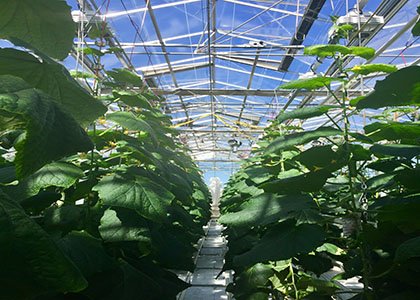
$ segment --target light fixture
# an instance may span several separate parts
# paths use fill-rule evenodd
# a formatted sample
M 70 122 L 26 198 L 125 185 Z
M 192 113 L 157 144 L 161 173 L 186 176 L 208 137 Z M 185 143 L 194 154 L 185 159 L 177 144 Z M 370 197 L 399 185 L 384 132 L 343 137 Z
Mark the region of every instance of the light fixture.
M 231 138 L 233 139 L 228 140 L 228 143 L 231 148 L 231 151 L 234 153 L 236 153 L 238 149 L 242 144 L 242 142 L 235 140 L 237 139 Z

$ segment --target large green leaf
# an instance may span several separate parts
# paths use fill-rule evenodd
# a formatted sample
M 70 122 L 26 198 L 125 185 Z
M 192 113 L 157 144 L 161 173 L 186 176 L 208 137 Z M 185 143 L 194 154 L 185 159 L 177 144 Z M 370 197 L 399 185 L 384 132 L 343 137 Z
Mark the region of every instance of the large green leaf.
M 153 109 L 151 105 L 146 97 L 139 93 L 127 91 L 114 91 L 113 93 L 114 97 L 115 97 L 124 103 L 132 107 L 138 107 L 140 108 L 152 110 Z
M 260 186 L 265 192 L 283 194 L 294 194 L 302 192 L 314 192 L 318 191 L 323 187 L 326 182 L 328 178 L 332 176 L 331 171 L 325 169 L 313 171 L 299 175 L 280 179 L 273 180 L 262 184 Z
M 129 130 L 141 131 L 146 132 L 150 135 L 155 142 L 157 142 L 157 139 L 155 131 L 146 121 L 137 117 L 132 113 L 128 112 L 116 112 L 111 114 L 107 115 L 107 119 L 109 120 L 117 123 L 123 127 L 128 129 Z
M 260 289 L 265 289 L 269 282 L 269 278 L 275 274 L 271 266 L 269 265 L 258 263 L 242 272 L 236 276 L 233 289 L 236 299 L 238 296 L 250 294 L 259 290 Z M 250 298 L 253 299 L 258 299 L 256 298 Z M 263 299 L 268 299 L 266 298 L 260 298 Z
M 107 209 L 101 219 L 101 224 L 99 227 L 99 231 L 103 240 L 109 242 L 136 241 L 150 242 L 150 233 L 146 221 L 133 210 L 121 208 Z
M 395 144 L 388 144 L 384 145 L 380 144 L 374 144 L 370 149 L 371 152 L 376 155 L 385 155 L 403 157 L 411 159 L 412 158 L 416 156 L 420 155 L 420 146 L 413 145 Z
M 387 173 L 391 173 L 393 171 L 397 168 L 406 165 L 404 166 L 409 166 L 411 165 L 410 160 L 404 159 L 400 159 L 393 158 L 389 159 L 384 159 L 378 160 L 367 165 L 366 167 L 374 170 L 383 172 Z
M 392 73 L 398 70 L 397 66 L 385 64 L 368 64 L 364 65 L 357 65 L 348 70 L 354 73 L 362 75 L 367 75 L 373 73 L 379 73 L 377 72 L 384 73 Z
M 123 281 L 115 285 L 113 293 L 104 295 L 99 299 L 108 300 L 129 300 L 138 299 L 140 294 L 142 299 L 154 300 L 175 299 L 177 294 L 190 285 L 179 279 L 178 279 L 176 275 L 154 264 L 132 259 L 126 258 L 126 261 L 119 259 L 120 267 L 123 272 Z
M 416 237 L 411 239 L 410 239 L 401 244 L 397 249 L 395 254 L 395 258 L 394 258 L 396 262 L 401 262 L 409 259 L 413 257 L 420 257 L 420 237 Z
M 166 217 L 168 208 L 173 200 L 175 196 L 162 186 L 155 183 L 148 178 L 136 175 L 124 175 L 114 174 L 102 178 L 98 184 L 92 189 L 98 191 L 101 199 L 108 205 L 127 208 L 134 209 L 141 215 L 146 218 L 155 221 L 163 221 Z
M 63 205 L 58 207 L 56 206 L 51 206 L 43 211 L 44 218 L 43 219 L 43 225 L 46 230 L 64 233 L 67 233 L 73 230 L 81 230 L 85 224 L 85 220 L 87 219 L 87 207 L 80 205 Z M 89 217 L 92 217 L 92 213 Z
M 411 66 L 399 70 L 387 76 L 384 80 L 380 80 L 375 83 L 375 91 L 359 101 L 356 106 L 358 109 L 367 108 L 379 108 L 389 106 L 420 105 L 420 66 Z
M 11 1 L 3 0 L 0 3 L 0 38 L 9 39 L 18 39 L 53 57 L 61 60 L 67 57 L 73 45 L 73 40 L 76 31 L 76 27 L 71 15 L 71 9 L 66 3 L 66 1 L 58 0 L 15 0 Z
M 275 139 L 272 143 L 269 144 L 265 150 L 265 154 L 275 153 L 279 153 L 283 150 L 291 147 L 307 143 L 311 141 L 322 137 L 326 137 L 336 135 L 341 135 L 342 133 L 341 131 L 331 127 L 320 127 L 320 128 L 310 131 L 301 132 L 279 137 Z
M 193 256 L 197 249 L 193 247 L 193 245 L 199 237 L 192 236 L 183 228 L 176 227 L 172 226 L 173 227 L 156 228 L 152 228 L 151 232 L 152 234 L 152 243 L 154 251 L 153 259 L 159 262 L 161 266 L 169 269 L 186 270 L 192 271 L 194 268 Z
M 281 123 L 285 121 L 285 120 L 298 119 L 305 119 L 323 115 L 323 114 L 327 113 L 330 109 L 336 108 L 336 106 L 326 105 L 321 105 L 317 106 L 309 107 L 304 107 L 296 109 L 286 112 L 280 112 L 278 116 L 276 117 L 275 121 L 279 123 Z
M 349 47 L 351 53 L 349 54 L 361 57 L 367 59 L 374 57 L 375 53 L 375 49 L 368 47 L 353 46 Z
M 31 87 L 24 81 L 17 77 L 5 75 L 0 75 L 0 116 L 0 130 L 21 129 L 26 129 L 26 134 L 20 137 L 15 145 L 17 152 L 15 160 L 16 170 L 19 177 L 27 176 L 49 162 L 80 151 L 87 151 L 91 149 L 93 145 L 85 132 L 70 115 L 61 110 L 59 106 L 54 102 L 45 94 Z
M 339 151 L 333 151 L 330 144 L 325 146 L 319 146 L 310 148 L 301 153 L 294 158 L 294 160 L 298 161 L 310 170 L 313 171 L 318 171 L 324 169 L 332 171 L 342 167 L 345 163 L 345 156 Z
M 51 96 L 53 100 L 60 104 L 62 108 L 73 116 L 79 122 L 86 124 L 94 120 L 106 112 L 106 107 L 96 100 L 83 88 L 73 78 L 64 66 L 46 57 L 38 58 L 29 53 L 13 49 L 0 49 L 0 75 L 11 75 L 19 77 L 23 79 L 34 87 L 41 90 Z
M 298 254 L 304 254 L 316 249 L 318 246 L 322 245 L 326 237 L 324 230 L 320 226 L 312 224 L 304 224 L 297 226 L 292 222 L 283 222 L 267 231 L 258 244 L 249 251 L 243 254 L 238 256 L 234 259 L 234 264 L 242 266 L 246 266 L 261 262 L 283 260 L 291 258 Z
M 251 198 L 247 201 L 240 205 L 236 212 L 224 214 L 220 217 L 219 222 L 231 226 L 243 226 L 247 227 L 265 225 L 275 222 L 284 220 L 292 217 L 291 213 L 300 211 L 305 209 L 314 208 L 315 206 L 310 196 L 306 195 L 286 195 L 288 196 L 265 193 Z
M 39 193 L 40 190 L 52 186 L 56 187 L 69 188 L 80 178 L 84 175 L 83 171 L 75 165 L 62 162 L 55 162 L 44 166 L 33 174 L 19 182 L 18 186 L 10 186 L 11 194 L 14 196 L 15 200 L 22 200 L 35 195 Z
M 319 76 L 316 77 L 304 79 L 299 79 L 279 86 L 279 89 L 298 89 L 313 90 L 322 88 L 330 86 L 331 82 L 338 81 L 340 81 L 340 79 L 331 77 Z
M 315 55 L 319 57 L 331 57 L 338 53 L 342 55 L 353 55 L 368 59 L 372 58 L 376 52 L 373 48 L 365 47 L 360 47 L 356 46 L 348 47 L 342 45 L 334 44 L 328 45 L 316 45 L 305 47 L 304 52 L 307 55 Z
M 106 83 L 104 84 L 123 89 L 128 88 L 142 88 L 143 86 L 143 82 L 141 77 L 129 70 L 125 69 L 114 69 L 110 71 L 105 72 L 113 79 L 113 83 Z
M 249 177 L 250 180 L 257 184 L 267 181 L 275 175 L 271 173 L 273 171 L 268 168 L 264 166 L 260 165 L 253 165 L 253 166 L 246 168 L 245 172 Z
M 86 278 L 88 278 L 95 274 L 107 270 L 116 268 L 116 263 L 113 258 L 108 255 L 102 245 L 101 240 L 95 238 L 86 232 L 82 231 L 73 231 L 56 242 L 60 248 L 75 264 L 81 271 Z
M 77 267 L 61 252 L 57 246 L 44 230 L 34 221 L 29 217 L 25 213 L 21 207 L 6 196 L 0 192 L 0 224 L 1 228 L 0 235 L 0 261 L 1 265 L 0 272 L 0 286 L 4 299 L 31 299 L 36 296 L 48 292 L 77 292 L 85 289 L 88 284 Z
M 420 167 L 416 167 L 418 168 L 410 169 L 406 169 L 398 171 L 395 179 L 406 188 L 417 191 L 420 191 L 419 180 L 420 182 Z
M 345 46 L 336 44 L 332 44 L 330 45 L 317 45 L 309 46 L 305 47 L 304 52 L 305 55 L 312 55 L 322 57 L 331 57 L 335 55 L 337 53 L 341 53 L 342 55 L 346 55 L 351 54 L 351 52 L 349 48 Z
M 386 140 L 399 140 L 403 139 L 412 140 L 418 140 L 420 143 L 420 123 L 416 122 L 403 122 L 405 123 L 394 122 L 382 123 L 376 122 L 368 125 L 364 127 L 365 133 L 369 138 L 375 141 Z

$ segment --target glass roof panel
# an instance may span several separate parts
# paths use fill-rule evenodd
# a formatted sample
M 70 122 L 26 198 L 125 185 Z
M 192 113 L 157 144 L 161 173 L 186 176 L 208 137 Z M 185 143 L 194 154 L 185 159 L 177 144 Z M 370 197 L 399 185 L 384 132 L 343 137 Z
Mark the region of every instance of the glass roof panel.
M 228 173 L 237 165 L 234 161 L 249 155 L 251 147 L 264 128 L 283 109 L 291 110 L 303 105 L 316 105 L 332 100 L 326 95 L 321 96 L 305 92 L 294 93 L 277 90 L 280 85 L 312 71 L 334 75 L 335 67 L 332 59 L 317 60 L 316 58 L 303 55 L 302 47 L 330 42 L 329 30 L 333 24 L 330 16 L 344 16 L 358 7 L 363 15 L 384 17 L 384 24 L 378 24 L 368 32 L 363 32 L 351 40 L 352 45 L 366 45 L 381 51 L 372 61 L 376 63 L 391 63 L 400 67 L 419 63 L 420 41 L 412 36 L 410 31 L 416 17 L 417 0 L 250 0 L 156 0 L 150 1 L 128 0 L 70 0 L 73 9 L 97 16 L 104 22 L 96 25 L 106 27 L 109 32 L 109 39 L 127 55 L 105 55 L 101 62 L 105 69 L 128 67 L 142 75 L 152 90 L 166 99 L 165 111 L 173 117 L 173 125 L 182 132 L 181 137 L 190 148 L 194 156 L 204 169 L 213 170 L 219 168 Z M 83 26 L 88 27 L 93 24 L 79 24 L 79 38 L 75 40 L 75 47 L 99 47 L 94 41 L 82 33 Z M 371 76 L 354 86 L 356 90 L 369 91 L 380 77 Z M 69 69 L 81 69 L 80 56 L 66 59 L 65 64 Z M 328 119 L 319 118 L 303 124 L 307 130 L 328 123 Z M 241 145 L 237 153 L 233 153 L 227 142 L 235 138 Z M 356 58 L 348 62 L 348 67 L 365 62 Z M 356 126 L 365 122 L 367 118 L 355 118 Z M 102 49 L 112 46 L 107 44 Z

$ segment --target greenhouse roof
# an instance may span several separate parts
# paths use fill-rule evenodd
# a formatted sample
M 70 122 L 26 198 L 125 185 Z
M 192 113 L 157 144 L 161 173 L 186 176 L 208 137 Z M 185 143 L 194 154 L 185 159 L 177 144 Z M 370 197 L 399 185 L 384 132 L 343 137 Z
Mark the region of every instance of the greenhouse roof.
M 359 28 L 347 42 L 351 45 L 362 45 L 375 48 L 377 52 L 370 62 L 407 66 L 419 63 L 418 39 L 412 36 L 410 30 L 417 19 L 416 8 L 419 1 L 413 0 L 258 0 L 251 1 L 233 0 L 180 0 L 176 1 L 96 0 L 72 0 L 73 16 L 80 21 L 78 38 L 75 42 L 75 47 L 92 47 L 121 49 L 103 57 L 101 62 L 105 69 L 125 67 L 134 70 L 142 76 L 154 93 L 164 97 L 164 110 L 173 117 L 173 124 L 181 133 L 181 139 L 190 149 L 195 160 L 205 169 L 230 170 L 233 163 L 249 156 L 251 149 L 267 124 L 282 110 L 289 110 L 299 107 L 324 103 L 331 100 L 328 91 L 312 92 L 283 90 L 278 86 L 315 71 L 333 75 L 336 69 L 332 59 L 319 60 L 314 57 L 303 55 L 303 48 L 310 45 L 328 43 L 332 40 L 330 29 L 333 24 L 330 16 L 347 16 Z M 96 67 L 85 57 L 75 54 L 64 62 L 68 68 L 80 71 L 92 70 Z M 105 25 L 108 33 L 105 45 L 99 45 L 84 34 L 96 26 L 98 30 Z M 352 87 L 354 94 L 369 93 L 377 77 L 371 75 Z M 307 129 L 331 122 L 326 116 L 303 124 Z M 359 57 L 347 61 L 348 66 L 364 63 Z M 239 147 L 233 151 L 235 140 Z M 360 118 L 360 125 L 367 121 Z

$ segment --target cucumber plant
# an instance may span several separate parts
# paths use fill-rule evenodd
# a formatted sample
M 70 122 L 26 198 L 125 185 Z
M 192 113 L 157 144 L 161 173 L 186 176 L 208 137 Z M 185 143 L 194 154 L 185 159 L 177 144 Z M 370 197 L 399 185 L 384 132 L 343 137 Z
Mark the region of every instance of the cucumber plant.
M 279 88 L 312 90 L 325 89 L 330 92 L 332 100 L 326 105 L 311 106 L 280 113 L 266 130 L 253 157 L 244 162 L 239 171 L 230 178 L 221 201 L 221 223 L 225 224 L 229 250 L 226 256 L 225 269 L 235 270 L 234 282 L 228 287 L 237 299 L 330 299 L 333 295 L 349 292 L 341 288 L 338 280 L 355 277 L 363 284 L 361 289 L 350 293 L 352 299 L 413 299 L 418 297 L 420 266 L 420 224 L 417 215 L 420 208 L 419 195 L 420 124 L 418 119 L 420 67 L 413 66 L 397 70 L 395 66 L 380 64 L 364 64 L 345 69 L 344 62 L 350 55 L 370 60 L 374 55 L 374 49 L 363 47 L 348 47 L 340 45 L 316 45 L 305 48 L 306 55 L 333 58 L 338 67 L 338 74 L 334 77 L 320 75 L 287 83 Z M 387 75 L 385 79 L 377 81 L 373 93 L 352 99 L 349 91 L 359 76 L 379 72 Z M 295 120 L 304 120 L 325 115 L 331 120 L 332 126 L 322 126 L 313 130 L 304 130 Z M 361 133 L 351 121 L 364 109 L 376 109 L 376 114 Z M 331 88 L 333 82 L 340 86 L 336 91 Z
M 0 266 L 0 287 L 2 299 L 174 299 L 179 292 L 189 286 L 174 274 L 172 270 L 192 270 L 196 242 L 203 233 L 202 228 L 209 216 L 209 193 L 199 170 L 177 139 L 177 132 L 171 128 L 171 121 L 160 109 L 160 99 L 151 93 L 136 74 L 124 69 L 107 70 L 105 79 L 99 80 L 98 74 L 87 76 L 73 75 L 95 81 L 93 95 L 87 92 L 58 61 L 66 58 L 72 47 L 75 29 L 66 1 L 48 0 L 17 0 L 13 1 L 0 1 L 0 37 L 14 43 L 16 47 L 0 48 Z M 93 48 L 84 53 L 99 63 L 105 51 Z M 113 92 L 107 97 L 100 97 L 99 92 L 104 85 Z M 100 32 L 95 38 L 104 40 Z

